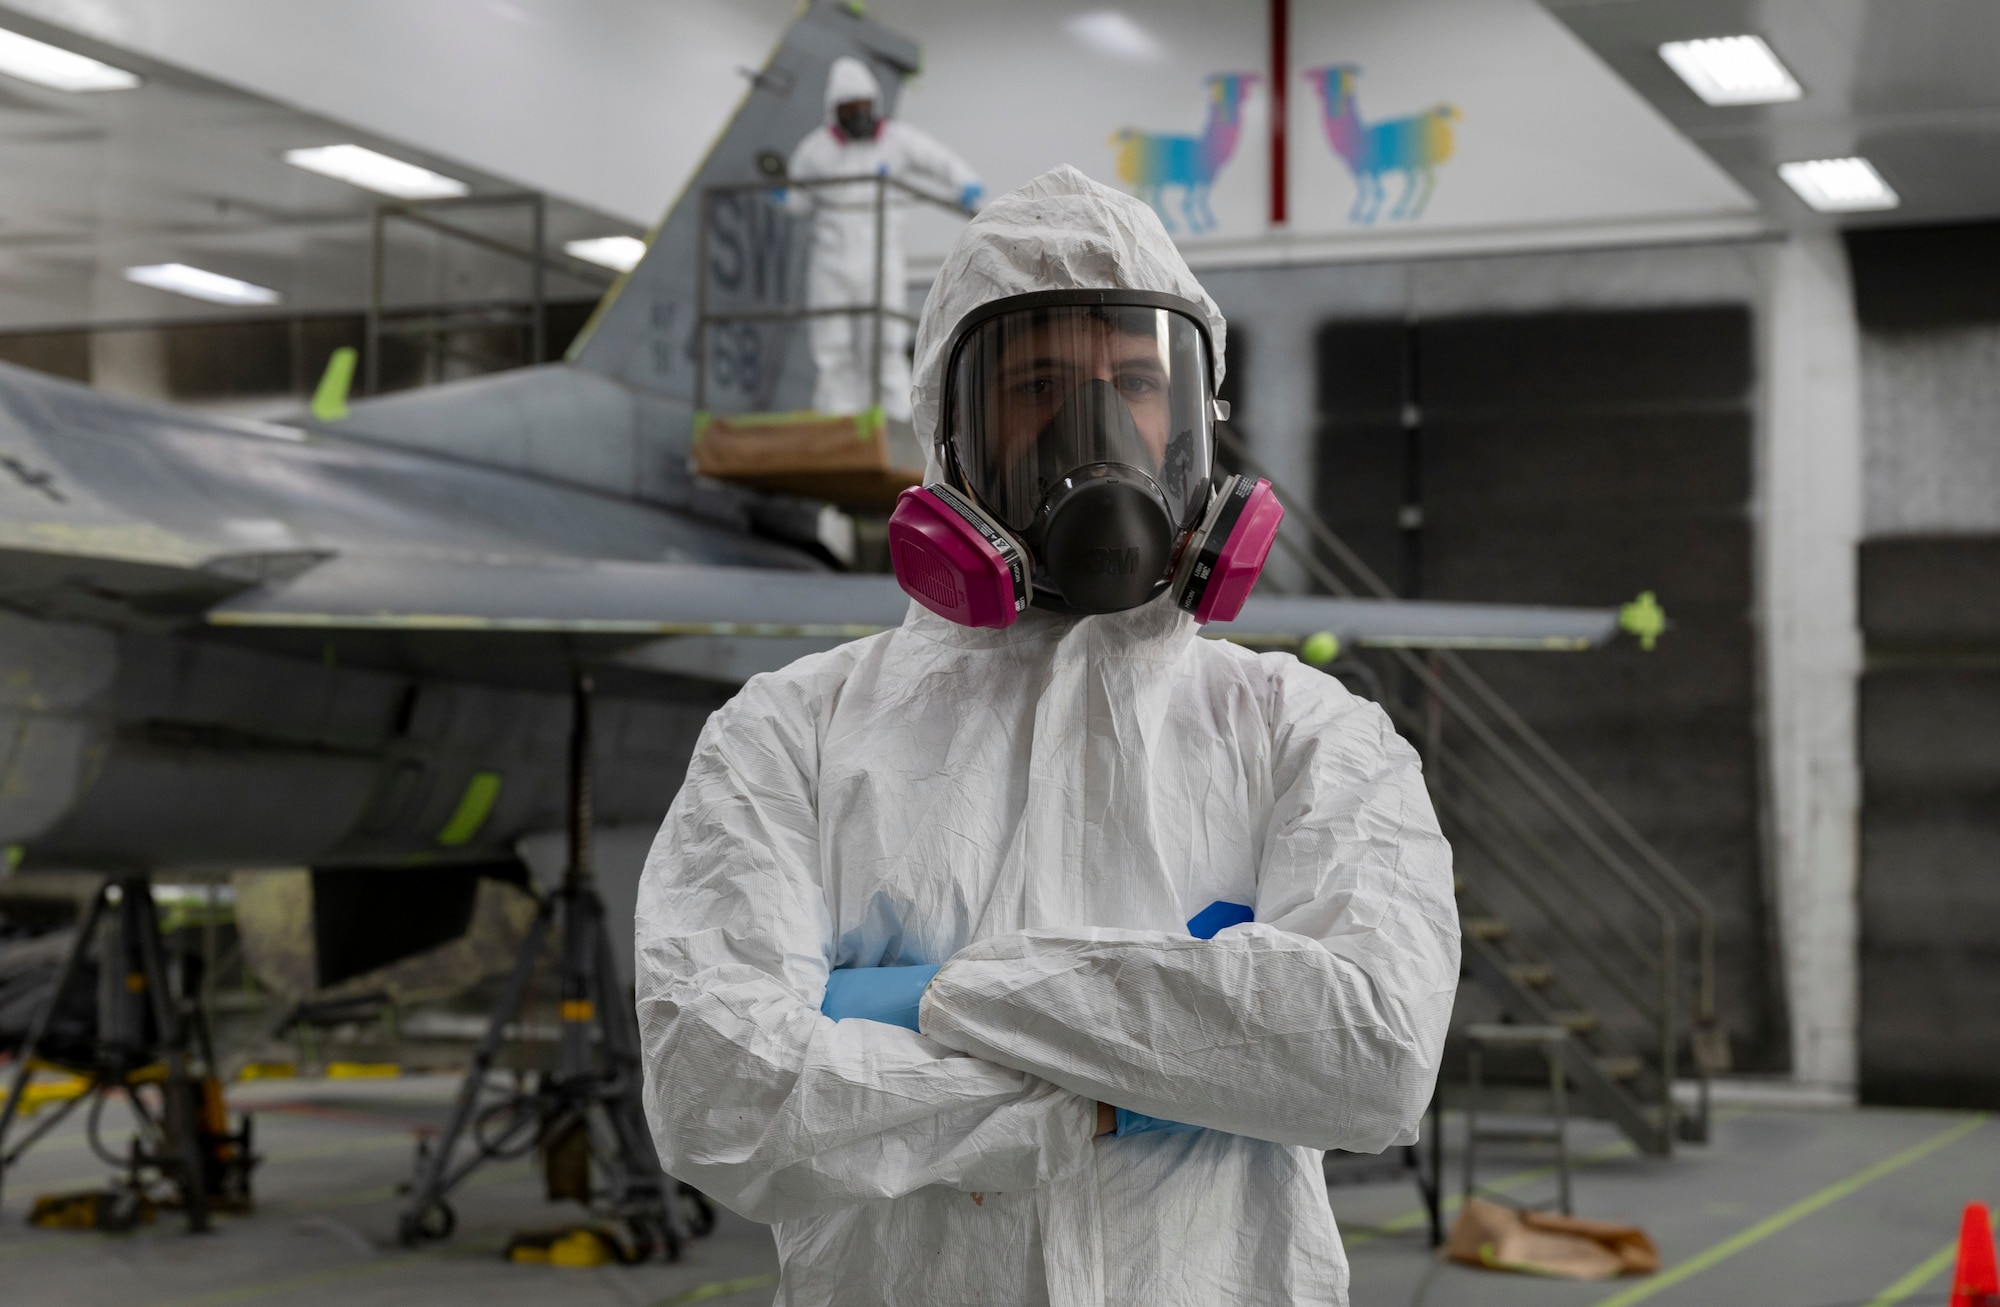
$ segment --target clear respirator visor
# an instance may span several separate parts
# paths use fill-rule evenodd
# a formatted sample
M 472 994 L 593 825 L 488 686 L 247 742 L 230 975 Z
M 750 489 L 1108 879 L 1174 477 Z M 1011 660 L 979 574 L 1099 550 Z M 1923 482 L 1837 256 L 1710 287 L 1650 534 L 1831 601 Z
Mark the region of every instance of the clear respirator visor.
M 1145 303 L 1182 300 L 1150 293 L 1075 292 L 1078 303 L 1051 303 L 1061 292 L 1019 297 L 1032 303 L 983 316 L 964 330 L 949 362 L 944 422 L 949 452 L 968 488 L 1012 531 L 1027 532 L 1064 482 L 1094 467 L 1110 465 L 1134 470 L 1153 483 L 1173 524 L 1184 530 L 1206 507 L 1212 470 L 1214 409 L 1209 341 L 1191 303 L 1184 310 Z

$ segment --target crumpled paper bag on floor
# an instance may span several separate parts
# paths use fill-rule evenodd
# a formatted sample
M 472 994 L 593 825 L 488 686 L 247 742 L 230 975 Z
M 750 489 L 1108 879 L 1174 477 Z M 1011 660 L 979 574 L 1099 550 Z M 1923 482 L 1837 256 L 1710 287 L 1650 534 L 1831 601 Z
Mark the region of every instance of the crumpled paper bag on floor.
M 1467 1265 L 1579 1280 L 1604 1279 L 1626 1274 L 1645 1275 L 1659 1270 L 1659 1253 L 1647 1234 L 1638 1227 L 1532 1211 L 1522 1211 L 1477 1198 L 1467 1202 L 1454 1223 L 1445 1250 L 1450 1260 Z

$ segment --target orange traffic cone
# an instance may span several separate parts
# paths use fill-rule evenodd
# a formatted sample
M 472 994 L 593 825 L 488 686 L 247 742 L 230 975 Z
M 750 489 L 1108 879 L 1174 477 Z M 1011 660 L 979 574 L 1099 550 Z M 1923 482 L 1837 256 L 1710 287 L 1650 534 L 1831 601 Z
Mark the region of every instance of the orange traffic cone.
M 1989 1214 L 1985 1203 L 1968 1203 L 1964 1210 L 1950 1302 L 1950 1307 L 1989 1307 L 2000 1300 L 2000 1265 L 1996 1265 L 1996 1248 Z

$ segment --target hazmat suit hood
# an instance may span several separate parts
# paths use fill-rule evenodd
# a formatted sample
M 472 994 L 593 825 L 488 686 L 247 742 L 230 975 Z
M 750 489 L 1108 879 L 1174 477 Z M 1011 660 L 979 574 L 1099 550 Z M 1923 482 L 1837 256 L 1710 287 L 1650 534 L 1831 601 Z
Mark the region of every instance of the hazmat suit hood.
M 1135 197 L 1092 180 L 1070 165 L 1061 165 L 986 204 L 966 226 L 951 249 L 922 310 L 916 338 L 913 410 L 916 434 L 930 453 L 927 480 L 935 479 L 942 467 L 935 448 L 947 356 L 953 331 L 969 312 L 989 302 L 1024 293 L 1068 289 L 1124 289 L 1171 293 L 1200 306 L 1213 342 L 1216 383 L 1224 377 L 1225 318 L 1192 273 L 1152 208 Z
M 883 95 L 879 81 L 864 62 L 851 56 L 842 56 L 833 61 L 830 69 L 825 100 L 825 119 L 830 126 L 835 122 L 834 110 L 838 104 L 865 99 L 872 103 L 874 113 L 879 118 L 883 116 Z

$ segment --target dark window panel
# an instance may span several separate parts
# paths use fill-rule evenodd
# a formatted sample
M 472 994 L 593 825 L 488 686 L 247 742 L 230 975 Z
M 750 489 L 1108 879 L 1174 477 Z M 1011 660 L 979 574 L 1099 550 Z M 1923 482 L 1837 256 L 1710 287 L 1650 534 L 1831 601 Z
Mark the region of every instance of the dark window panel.
M 2000 222 L 1851 230 L 1844 232 L 1858 317 L 1864 329 L 1888 331 L 1959 326 L 2000 321 Z
M 1871 642 L 1971 642 L 2000 640 L 2000 536 L 1886 538 L 1863 542 L 1858 561 L 1862 626 Z
M 1638 408 L 1662 403 L 1745 402 L 1753 378 L 1749 312 L 1739 305 L 1697 309 L 1584 312 L 1441 319 L 1418 326 L 1422 401 L 1427 421 L 1455 410 L 1484 411 L 1520 409 L 1543 413 L 1595 406 Z

